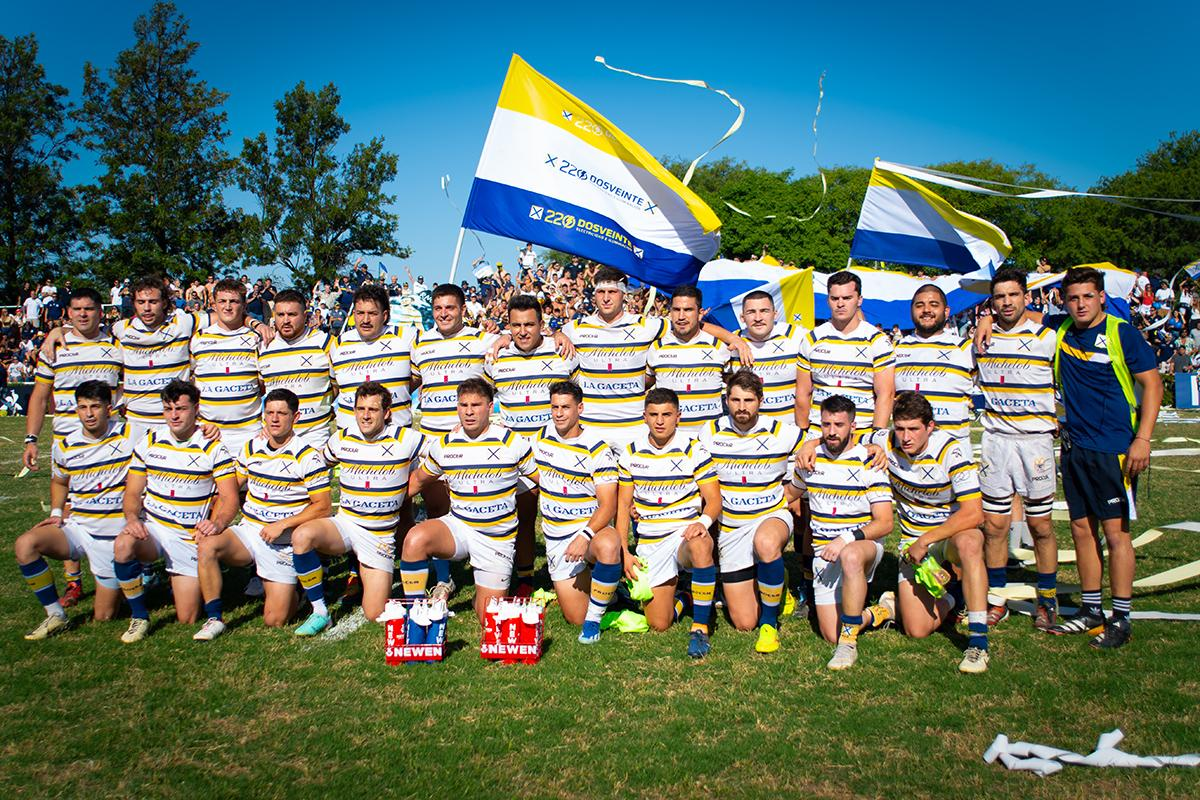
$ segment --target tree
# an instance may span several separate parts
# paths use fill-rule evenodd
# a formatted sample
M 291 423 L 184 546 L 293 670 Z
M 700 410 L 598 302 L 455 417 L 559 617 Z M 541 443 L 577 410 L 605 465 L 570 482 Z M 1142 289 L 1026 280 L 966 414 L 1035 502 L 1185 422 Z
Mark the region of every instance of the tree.
M 49 276 L 70 257 L 75 232 L 74 194 L 63 185 L 61 170 L 73 157 L 74 136 L 67 126 L 69 113 L 68 90 L 47 80 L 43 66 L 38 62 L 38 44 L 33 34 L 10 39 L 0 36 L 0 261 L 9 299 L 22 281 L 35 281 Z
M 273 146 L 264 133 L 244 141 L 238 179 L 239 187 L 257 197 L 260 212 L 250 220 L 255 243 L 252 258 L 260 264 L 279 264 L 289 269 L 298 283 L 333 279 L 351 260 L 351 255 L 394 255 L 405 259 L 411 255 L 410 249 L 399 244 L 395 236 L 397 217 L 386 209 L 396 198 L 384 193 L 383 186 L 396 178 L 398 157 L 385 151 L 382 139 L 374 136 L 367 144 L 355 144 L 343 161 L 334 153 L 341 137 L 350 131 L 350 126 L 338 112 L 340 95 L 332 83 L 313 93 L 301 82 L 275 104 L 277 124 Z
M 151 271 L 198 278 L 239 260 L 243 250 L 242 216 L 225 208 L 221 193 L 232 181 L 235 162 L 221 146 L 228 135 L 223 105 L 228 95 L 208 86 L 189 65 L 200 44 L 188 39 L 188 21 L 169 3 L 157 1 L 148 13 L 134 23 L 135 44 L 120 53 L 105 80 L 90 62 L 84 69 L 84 100 L 78 115 L 85 144 L 96 153 L 104 172 L 85 191 L 87 202 L 85 217 L 93 257 L 92 271 L 103 280 Z

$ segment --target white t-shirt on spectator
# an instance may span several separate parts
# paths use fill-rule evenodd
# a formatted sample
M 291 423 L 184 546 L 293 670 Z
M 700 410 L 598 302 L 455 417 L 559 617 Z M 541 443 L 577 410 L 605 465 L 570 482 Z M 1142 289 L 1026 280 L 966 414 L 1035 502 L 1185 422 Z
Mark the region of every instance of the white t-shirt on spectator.
M 1164 284 L 1155 293 L 1155 300 L 1159 302 L 1171 302 L 1174 298 L 1173 292 L 1168 285 Z
M 120 305 L 121 301 L 121 285 L 116 285 L 110 288 L 110 303 L 114 305 Z
M 531 250 L 523 249 L 519 251 L 517 259 L 519 266 L 523 269 L 527 269 L 532 270 L 536 264 L 536 254 Z
M 37 327 L 42 304 L 38 297 L 28 297 L 23 303 L 22 307 L 26 320 Z

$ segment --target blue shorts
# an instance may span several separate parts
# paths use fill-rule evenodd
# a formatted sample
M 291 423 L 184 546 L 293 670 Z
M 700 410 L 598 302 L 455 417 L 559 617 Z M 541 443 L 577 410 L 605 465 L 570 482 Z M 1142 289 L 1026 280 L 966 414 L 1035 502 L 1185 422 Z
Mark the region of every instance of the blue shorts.
M 1136 507 L 1135 503 L 1136 481 L 1127 479 L 1123 471 L 1124 455 L 1091 450 L 1074 445 L 1063 445 L 1060 459 L 1064 493 L 1071 520 L 1094 517 L 1100 520 L 1115 519 L 1136 519 Z

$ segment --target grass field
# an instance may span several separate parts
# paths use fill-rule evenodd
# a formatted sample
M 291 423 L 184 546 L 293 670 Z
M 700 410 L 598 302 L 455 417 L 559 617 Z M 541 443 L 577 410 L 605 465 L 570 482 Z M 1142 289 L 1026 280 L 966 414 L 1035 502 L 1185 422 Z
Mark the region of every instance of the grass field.
M 0 564 L 0 797 L 245 797 L 517 796 L 542 797 L 1015 797 L 1028 798 L 1197 796 L 1200 772 L 1183 768 L 1133 771 L 1072 768 L 1046 779 L 983 764 L 980 756 L 997 733 L 1089 752 L 1099 733 L 1120 726 L 1132 753 L 1200 752 L 1200 640 L 1195 623 L 1135 621 L 1133 643 L 1117 653 L 1094 653 L 1083 639 L 1035 635 L 1026 617 L 1012 617 L 993 633 L 991 671 L 975 678 L 956 672 L 962 642 L 943 635 L 911 642 L 893 630 L 863 635 L 859 665 L 844 674 L 824 669 L 831 650 L 799 618 L 784 621 L 784 648 L 769 658 L 753 653 L 754 636 L 719 623 L 711 657 L 697 664 L 686 657 L 686 625 L 660 635 L 607 634 L 599 645 L 585 649 L 553 608 L 548 615 L 548 650 L 538 666 L 501 666 L 482 661 L 469 589 L 456 596 L 449 659 L 437 666 L 386 667 L 380 627 L 368 624 L 341 641 L 297 641 L 289 632 L 262 628 L 259 604 L 237 600 L 242 580 L 227 580 L 230 632 L 213 644 L 198 644 L 161 601 L 152 611 L 155 633 L 137 647 L 117 641 L 127 622 L 91 623 L 89 598 L 71 613 L 78 627 L 44 643 L 22 640 L 43 614 L 22 582 L 10 552 L 13 538 L 43 516 L 48 467 L 43 454 L 42 470 L 27 479 L 0 479 L 0 528 L 7 555 Z M 1142 485 L 1140 530 L 1200 516 L 1200 473 L 1200 457 L 1171 457 Z M 1174 531 L 1139 552 L 1139 576 L 1200 559 L 1200 534 Z M 1200 581 L 1134 595 L 1134 610 L 1200 611 Z M 895 557 L 889 553 L 872 587 L 872 596 L 895 585 Z M 0 445 L 0 475 L 18 470 L 19 443 Z M 1155 436 L 1200 436 L 1200 425 L 1161 425 Z M 0 435 L 20 442 L 23 420 L 0 419 Z M 1065 523 L 1058 523 L 1061 545 L 1070 546 Z M 1068 565 L 1059 581 L 1076 581 Z

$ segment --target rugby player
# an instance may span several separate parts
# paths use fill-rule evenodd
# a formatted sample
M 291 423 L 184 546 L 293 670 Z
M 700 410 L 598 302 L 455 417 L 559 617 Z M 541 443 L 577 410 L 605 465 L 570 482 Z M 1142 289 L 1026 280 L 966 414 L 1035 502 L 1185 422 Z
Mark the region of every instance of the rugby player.
M 1006 587 L 1010 521 L 1014 496 L 1020 496 L 1034 546 L 1037 574 L 1037 603 L 1032 624 L 1042 631 L 1055 626 L 1057 618 L 1057 547 L 1051 516 L 1056 486 L 1056 476 L 1053 439 L 1057 430 L 1053 370 L 1055 333 L 1031 317 L 1027 309 L 1030 300 L 1024 271 L 1004 266 L 991 279 L 991 310 L 994 324 L 986 350 L 976 354 L 979 383 L 985 404 L 981 421 L 984 429 L 980 462 L 980 482 L 983 495 L 985 550 L 989 589 Z M 993 627 L 1009 614 L 1004 598 L 989 597 L 988 624 Z
M 225 631 L 221 596 L 222 584 L 221 564 L 243 567 L 253 564 L 264 586 L 263 622 L 268 627 L 282 627 L 294 616 L 297 605 L 297 574 L 293 564 L 291 539 L 296 528 L 310 521 L 329 517 L 331 509 L 329 470 L 319 455 L 294 435 L 294 425 L 299 416 L 299 398 L 288 389 L 276 389 L 264 397 L 263 427 L 266 436 L 248 440 L 237 458 L 236 476 L 246 495 L 240 522 L 199 540 L 199 571 L 206 621 L 193 638 L 198 641 L 212 641 Z
M 118 610 L 121 595 L 113 567 L 113 542 L 123 527 L 122 499 L 133 448 L 120 421 L 112 417 L 112 389 L 106 381 L 92 379 L 78 384 L 72 392 L 73 412 L 80 424 L 78 430 L 67 432 L 52 445 L 51 515 L 15 540 L 14 551 L 21 574 L 47 613 L 44 621 L 24 637 L 29 640 L 42 640 L 67 628 L 67 618 L 45 558 L 78 561 L 86 556 L 96 581 L 94 617 L 97 621 L 112 620 Z
M 427 559 L 470 560 L 476 584 L 474 607 L 481 626 L 488 600 L 505 596 L 511 583 L 516 533 L 516 497 L 521 477 L 540 483 L 529 440 L 502 426 L 489 424 L 494 395 L 492 387 L 483 378 L 468 378 L 457 385 L 459 426 L 428 443 L 420 465 L 410 476 L 409 495 L 421 492 L 429 484 L 444 476 L 449 489 L 450 507 L 448 514 L 419 523 L 409 531 L 402 545 L 401 576 L 405 597 L 423 597 L 428 575 Z
M 791 422 L 770 419 L 759 413 L 764 396 L 763 379 L 748 369 L 740 369 L 729 378 L 726 397 L 727 415 L 712 422 L 698 437 L 709 453 L 719 478 L 722 505 L 717 541 L 723 597 L 732 623 L 738 630 L 750 630 L 757 624 L 760 630 L 755 647 L 759 653 L 773 653 L 779 648 L 778 623 L 785 582 L 783 551 L 792 533 L 793 517 L 788 509 L 783 486 L 791 468 L 791 459 L 803 435 Z
M 647 387 L 659 386 L 675 391 L 680 401 L 679 431 L 694 438 L 708 425 L 722 415 L 722 392 L 731 356 L 728 348 L 711 334 L 700 330 L 702 294 L 695 286 L 680 286 L 672 295 L 669 314 L 670 328 L 651 344 L 647 356 Z
M 911 317 L 914 327 L 913 332 L 902 337 L 895 347 L 895 388 L 897 392 L 905 391 L 916 392 L 930 402 L 938 429 L 969 443 L 970 434 L 971 400 L 975 384 L 975 360 L 971 341 L 960 336 L 947 324 L 949 315 L 945 293 L 936 284 L 928 283 L 918 288 L 911 301 Z
M 142 564 L 165 556 L 177 619 L 190 625 L 200 613 L 201 597 L 197 568 L 197 541 L 220 533 L 237 515 L 238 489 L 233 461 L 219 440 L 207 440 L 198 426 L 200 392 L 194 384 L 174 378 L 160 393 L 166 431 L 151 430 L 139 441 L 133 443 L 131 463 L 123 500 L 125 526 L 114 543 L 114 571 L 131 609 L 132 620 L 121 640 L 129 645 L 147 637 L 150 627 L 143 593 Z
M 82 430 L 79 417 L 75 413 L 75 389 L 84 382 L 97 380 L 118 391 L 122 381 L 123 363 L 120 344 L 113 339 L 111 333 L 102 331 L 102 298 L 95 289 L 81 288 L 71 292 L 67 302 L 67 318 L 71 328 L 64 334 L 62 346 L 50 356 L 39 351 L 34 385 L 27 406 L 25 446 L 22 460 L 24 467 L 32 471 L 38 469 L 38 438 L 42 431 L 48 401 L 53 403 L 52 431 L 55 441 Z M 82 595 L 81 571 L 79 561 L 67 558 L 64 562 L 64 576 L 67 581 L 59 604 L 65 609 L 77 604 Z
M 858 657 L 857 638 L 864 625 L 864 609 L 868 586 L 883 555 L 882 540 L 891 532 L 893 524 L 892 496 L 887 476 L 872 466 L 872 459 L 863 445 L 855 442 L 855 402 L 844 396 L 834 394 L 823 399 L 820 406 L 822 436 L 812 469 L 796 466 L 789 496 L 807 495 L 811 510 L 812 540 L 815 551 L 813 562 L 813 600 L 822 637 L 837 646 L 827 668 L 839 671 L 853 666 Z
M 336 387 L 332 381 L 331 353 L 333 338 L 329 333 L 308 325 L 307 300 L 303 294 L 292 288 L 277 293 L 273 314 L 273 323 L 277 336 L 261 349 L 258 358 L 258 369 L 265 393 L 282 388 L 291 390 L 300 399 L 300 417 L 294 427 L 295 435 L 319 453 L 329 439 L 333 397 Z
M 713 557 L 714 544 L 709 529 L 721 508 L 720 488 L 713 463 L 704 445 L 678 431 L 679 399 L 672 390 L 660 387 L 649 390 L 645 399 L 643 432 L 632 442 L 624 446 L 618 457 L 618 493 L 616 529 L 622 547 L 626 577 L 636 581 L 638 570 L 645 570 L 654 594 L 644 607 L 648 625 L 656 631 L 667 631 L 676 616 L 675 592 L 680 569 L 691 570 L 693 617 L 687 653 L 691 658 L 703 658 L 710 652 L 709 629 L 717 573 Z M 637 513 L 636 543 L 637 561 L 628 552 L 633 513 Z
M 745 295 L 742 301 L 741 319 L 744 327 L 740 331 L 753 355 L 753 364 L 743 364 L 735 354 L 730 366 L 731 371 L 748 368 L 761 378 L 763 385 L 763 396 L 759 411 L 762 416 L 782 422 L 793 423 L 795 419 L 796 367 L 801 345 L 809 330 L 798 323 L 777 322 L 774 300 L 769 292 L 757 290 Z
M 201 392 L 200 419 L 213 424 L 220 430 L 220 437 L 227 451 L 232 454 L 239 452 L 242 446 L 261 431 L 261 407 L 262 385 L 258 374 L 259 336 L 247 326 L 245 285 L 240 280 L 225 278 L 216 283 L 214 313 L 216 322 L 193 335 L 190 341 L 190 349 L 193 379 Z
M 337 429 L 321 453 L 326 465 L 339 465 L 340 498 L 337 512 L 333 517 L 316 519 L 298 525 L 292 537 L 292 559 L 297 577 L 311 603 L 313 612 L 295 632 L 299 636 L 315 636 L 331 624 L 325 599 L 320 555 L 341 555 L 352 551 L 357 557 L 362 588 L 362 610 L 369 620 L 381 615 L 390 593 L 395 560 L 400 508 L 406 499 L 411 467 L 425 439 L 419 432 L 391 424 L 391 393 L 384 385 L 370 381 L 360 384 L 355 392 L 356 430 Z
M 536 299 L 527 295 L 517 295 L 508 302 L 508 331 L 513 341 L 485 365 L 485 376 L 495 387 L 503 425 L 533 442 L 550 422 L 550 387 L 559 382 L 576 378 L 578 367 L 574 357 L 558 354 L 556 342 L 543 336 L 542 308 Z M 533 590 L 533 570 L 535 559 L 535 524 L 539 506 L 538 490 L 524 485 L 517 498 L 518 526 L 515 556 L 518 578 L 516 596 L 529 596 Z
M 612 598 L 622 574 L 622 549 L 613 522 L 617 500 L 617 471 L 612 449 L 601 436 L 579 424 L 584 402 L 582 389 L 572 381 L 558 381 L 549 387 L 551 422 L 540 431 L 532 446 L 540 480 L 540 507 L 549 573 L 564 617 L 571 625 L 583 625 L 578 641 L 586 645 L 599 641 L 601 619 Z

